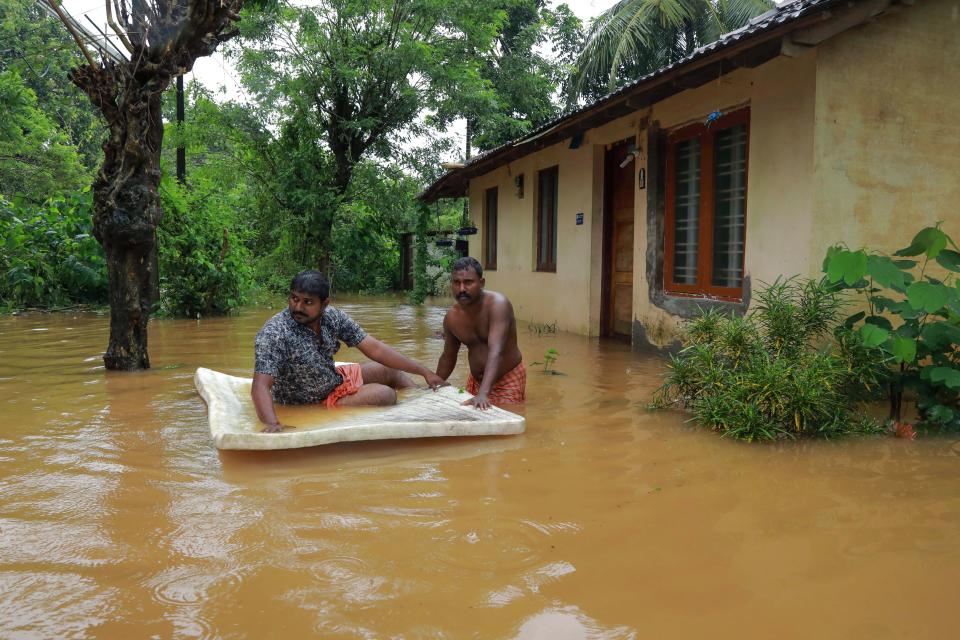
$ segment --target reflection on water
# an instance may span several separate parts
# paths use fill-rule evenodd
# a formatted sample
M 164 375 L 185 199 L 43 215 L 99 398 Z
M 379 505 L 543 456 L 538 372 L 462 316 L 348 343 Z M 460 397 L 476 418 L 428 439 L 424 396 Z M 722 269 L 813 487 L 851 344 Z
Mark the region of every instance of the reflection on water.
M 89 314 L 0 317 L 0 464 L 0 637 L 74 637 L 611 638 L 722 637 L 941 638 L 953 636 L 952 595 L 960 567 L 960 441 L 875 439 L 758 446 L 725 440 L 687 425 L 682 417 L 643 410 L 663 368 L 659 359 L 631 352 L 623 345 L 568 335 L 537 336 L 521 330 L 520 341 L 528 365 L 553 346 L 560 376 L 546 376 L 530 365 L 526 433 L 520 436 L 350 443 L 293 451 L 217 452 L 210 444 L 203 405 L 192 386 L 193 371 L 201 365 L 235 375 L 251 375 L 253 335 L 274 310 L 254 308 L 237 317 L 202 320 L 161 320 L 151 323 L 151 371 L 123 375 L 104 371 L 99 357 L 107 336 L 107 317 Z M 440 308 L 413 309 L 394 299 L 363 298 L 339 303 L 374 335 L 432 366 L 442 350 Z M 462 385 L 466 375 L 463 356 L 451 381 Z M 357 361 L 359 352 L 344 349 L 338 357 Z

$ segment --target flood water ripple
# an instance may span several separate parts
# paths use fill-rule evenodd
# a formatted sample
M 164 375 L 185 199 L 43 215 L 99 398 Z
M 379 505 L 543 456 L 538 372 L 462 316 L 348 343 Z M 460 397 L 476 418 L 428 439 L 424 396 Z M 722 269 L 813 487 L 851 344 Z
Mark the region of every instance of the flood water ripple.
M 253 335 L 276 309 L 256 308 L 228 318 L 151 321 L 151 371 L 131 373 L 106 372 L 99 357 L 107 339 L 108 316 L 93 314 L 30 314 L 0 319 L 0 534 L 0 638 L 248 638 L 297 637 L 350 638 L 943 638 L 955 636 L 953 596 L 960 568 L 960 440 L 930 437 L 913 442 L 882 438 L 762 445 L 737 443 L 693 427 L 683 416 L 644 409 L 664 370 L 660 358 L 632 352 L 625 345 L 570 335 L 535 335 L 520 323 L 520 342 L 529 371 L 526 433 L 518 436 L 348 443 L 293 451 L 219 452 L 210 443 L 205 407 L 193 388 L 192 375 L 199 366 L 250 376 Z M 336 300 L 372 334 L 433 367 L 442 349 L 440 307 L 412 308 L 396 297 Z M 552 376 L 535 363 L 549 347 L 560 352 Z M 450 381 L 462 386 L 466 376 L 464 355 Z M 361 360 L 356 350 L 342 350 L 341 359 Z

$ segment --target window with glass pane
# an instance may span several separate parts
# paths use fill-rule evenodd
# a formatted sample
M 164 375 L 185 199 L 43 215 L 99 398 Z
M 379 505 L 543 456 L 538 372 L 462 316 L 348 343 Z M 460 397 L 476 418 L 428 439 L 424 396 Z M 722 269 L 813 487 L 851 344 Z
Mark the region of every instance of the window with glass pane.
M 682 294 L 703 294 L 737 298 L 742 292 L 744 264 L 749 130 L 749 110 L 743 109 L 722 117 L 711 125 L 697 124 L 675 131 L 669 136 L 667 146 L 667 181 L 664 259 L 665 264 L 664 285 L 666 290 Z
M 558 167 L 554 167 L 538 172 L 537 235 L 537 271 L 555 271 L 557 258 L 557 221 L 558 199 Z
M 498 188 L 495 187 L 485 190 L 483 225 L 484 223 L 484 269 L 489 270 L 495 270 L 497 263 L 497 237 L 498 215 Z
M 715 138 L 714 187 L 714 216 L 712 285 L 720 287 L 741 288 L 743 271 L 746 188 L 746 178 L 747 130 L 746 125 L 738 125 L 717 133 Z
M 674 261 L 673 282 L 683 284 L 697 284 L 697 269 L 699 229 L 700 189 L 700 141 L 696 138 L 678 143 L 676 147 L 675 196 L 674 237 L 673 249 Z

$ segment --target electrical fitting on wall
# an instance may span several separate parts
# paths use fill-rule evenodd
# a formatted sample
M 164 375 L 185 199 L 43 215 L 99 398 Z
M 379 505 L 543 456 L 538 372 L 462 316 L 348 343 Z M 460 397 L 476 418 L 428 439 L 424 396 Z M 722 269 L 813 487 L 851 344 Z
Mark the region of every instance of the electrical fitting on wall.
M 631 162 L 635 159 L 643 156 L 642 151 L 637 147 L 635 143 L 630 143 L 628 147 L 628 153 L 626 157 L 622 160 L 619 166 L 620 168 L 624 168 Z

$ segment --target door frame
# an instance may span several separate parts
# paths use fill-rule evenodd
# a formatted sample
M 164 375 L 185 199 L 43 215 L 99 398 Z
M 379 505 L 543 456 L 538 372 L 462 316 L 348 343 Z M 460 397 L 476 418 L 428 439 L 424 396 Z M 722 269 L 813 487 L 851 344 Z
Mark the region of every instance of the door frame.
M 602 252 L 600 326 L 600 337 L 613 339 L 630 341 L 631 337 L 613 333 L 612 289 L 613 263 L 613 194 L 612 183 L 615 173 L 614 160 L 618 147 L 636 143 L 636 136 L 632 136 L 610 143 L 608 148 L 604 147 L 603 166 L 603 200 L 602 233 Z M 634 209 L 636 206 L 636 194 L 634 194 Z

